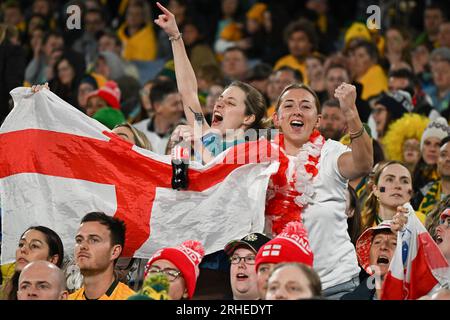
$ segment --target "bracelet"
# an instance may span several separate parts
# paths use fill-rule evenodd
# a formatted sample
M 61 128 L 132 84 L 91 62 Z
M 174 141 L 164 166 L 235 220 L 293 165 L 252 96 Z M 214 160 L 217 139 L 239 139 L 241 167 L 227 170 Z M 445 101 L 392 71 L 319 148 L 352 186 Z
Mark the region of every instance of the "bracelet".
M 169 41 L 174 41 L 178 40 L 182 37 L 182 33 L 180 31 L 178 34 L 173 36 L 169 36 Z
M 355 132 L 349 132 L 350 139 L 351 141 L 362 136 L 365 130 L 364 125 L 363 125 L 359 131 Z

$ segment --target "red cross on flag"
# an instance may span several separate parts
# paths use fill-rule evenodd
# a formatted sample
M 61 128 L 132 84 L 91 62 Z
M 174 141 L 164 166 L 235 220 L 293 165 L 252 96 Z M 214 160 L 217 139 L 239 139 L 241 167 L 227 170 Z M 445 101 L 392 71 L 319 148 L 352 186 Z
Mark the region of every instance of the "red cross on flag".
M 124 255 L 147 258 L 159 248 L 177 245 L 188 239 L 194 239 L 202 242 L 208 254 L 222 249 L 229 240 L 241 238 L 252 232 L 262 232 L 264 227 L 265 195 L 270 176 L 277 171 L 279 163 L 269 157 L 271 145 L 266 140 L 242 144 L 220 155 L 206 166 L 191 162 L 189 170 L 189 188 L 183 192 L 171 189 L 172 170 L 169 156 L 161 156 L 128 143 L 109 131 L 106 127 L 71 106 L 47 89 L 32 95 L 30 88 L 17 88 L 11 91 L 15 106 L 0 129 L 0 190 L 2 213 L 2 263 L 14 262 L 16 249 L 21 233 L 31 225 L 44 225 L 56 231 L 62 238 L 67 255 L 73 254 L 74 238 L 82 217 L 90 211 L 101 211 L 124 220 L 127 227 Z M 257 149 L 257 157 L 250 157 L 253 151 Z

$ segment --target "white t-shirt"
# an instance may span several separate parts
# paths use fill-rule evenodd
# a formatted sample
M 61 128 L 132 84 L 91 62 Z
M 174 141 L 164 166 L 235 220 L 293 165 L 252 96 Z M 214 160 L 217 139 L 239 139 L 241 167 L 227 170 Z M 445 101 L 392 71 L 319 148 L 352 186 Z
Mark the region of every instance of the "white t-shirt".
M 163 137 L 161 137 L 157 134 L 154 132 L 148 130 L 148 125 L 150 121 L 150 119 L 145 119 L 137 123 L 133 124 L 133 126 L 142 131 L 146 135 L 150 142 L 152 147 L 152 151 L 156 153 L 161 155 L 165 155 L 166 149 L 170 136 L 171 135 L 167 135 Z
M 346 193 L 348 182 L 338 171 L 338 159 L 341 154 L 350 150 L 346 146 L 336 141 L 328 139 L 321 150 L 321 156 L 318 164 L 319 168 L 318 174 L 313 181 L 315 192 L 313 199 L 314 203 L 309 204 L 302 212 L 303 222 L 307 230 L 311 248 L 314 254 L 314 269 L 320 277 L 323 290 L 350 280 L 359 274 L 360 270 L 357 261 L 356 251 L 347 232 Z

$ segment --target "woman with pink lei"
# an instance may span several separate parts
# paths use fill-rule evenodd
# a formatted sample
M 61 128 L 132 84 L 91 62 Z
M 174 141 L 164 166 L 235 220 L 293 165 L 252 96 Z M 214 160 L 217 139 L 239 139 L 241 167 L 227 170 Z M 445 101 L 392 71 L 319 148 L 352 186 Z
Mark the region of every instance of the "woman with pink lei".
M 338 299 L 344 294 L 353 290 L 359 283 L 358 277 L 359 271 L 355 249 L 350 240 L 347 230 L 347 223 L 345 195 L 349 179 L 355 179 L 368 173 L 372 167 L 372 143 L 360 120 L 355 103 L 356 97 L 356 87 L 343 83 L 335 90 L 335 95 L 345 116 L 351 139 L 350 149 L 340 143 L 330 139 L 326 141 L 318 131 L 320 119 L 320 105 L 318 97 L 308 86 L 301 84 L 294 84 L 286 87 L 280 95 L 273 118 L 274 125 L 281 133 L 276 140 L 281 152 L 279 173 L 271 180 L 268 190 L 266 212 L 266 233 L 276 236 L 289 221 L 303 221 L 308 231 L 310 244 L 315 256 L 313 268 L 320 276 L 324 291 L 324 296 L 329 299 Z

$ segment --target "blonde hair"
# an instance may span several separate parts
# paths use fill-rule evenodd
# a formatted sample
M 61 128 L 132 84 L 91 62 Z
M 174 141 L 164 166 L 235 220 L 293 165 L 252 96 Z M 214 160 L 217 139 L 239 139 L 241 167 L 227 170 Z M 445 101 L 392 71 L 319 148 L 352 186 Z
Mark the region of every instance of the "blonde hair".
M 135 142 L 136 142 L 135 145 L 142 148 L 152 151 L 152 147 L 150 142 L 144 133 L 130 124 L 128 123 L 124 123 L 115 126 L 114 129 L 121 127 L 124 127 L 129 129 L 133 134 Z
M 411 139 L 415 139 L 420 142 L 422 135 L 430 120 L 426 117 L 415 113 L 407 114 L 392 123 L 389 127 L 382 141 L 382 142 L 386 156 L 389 160 L 404 161 L 403 154 L 403 145 L 406 140 Z

